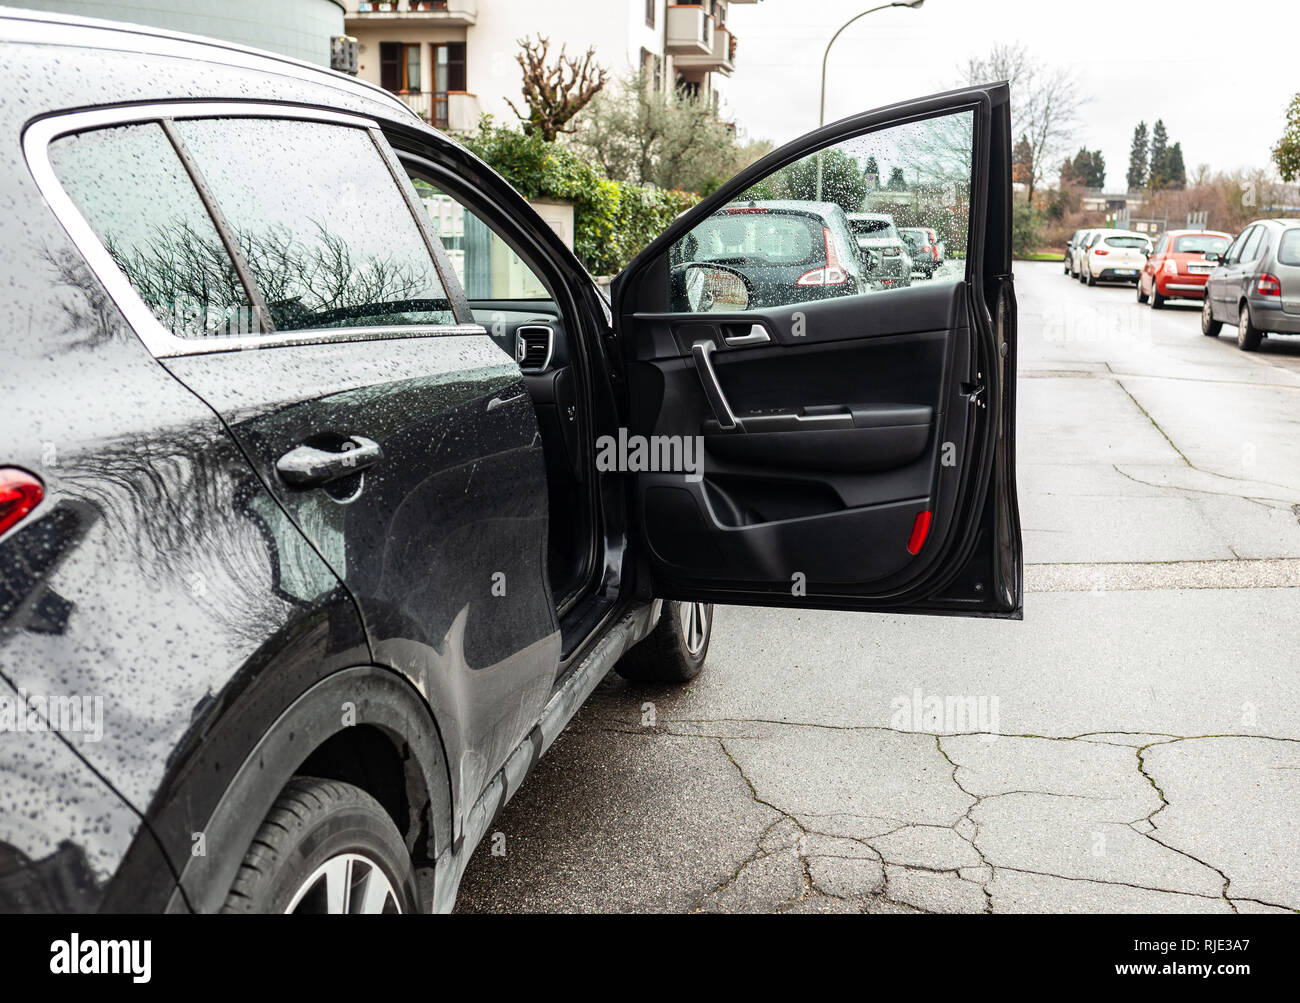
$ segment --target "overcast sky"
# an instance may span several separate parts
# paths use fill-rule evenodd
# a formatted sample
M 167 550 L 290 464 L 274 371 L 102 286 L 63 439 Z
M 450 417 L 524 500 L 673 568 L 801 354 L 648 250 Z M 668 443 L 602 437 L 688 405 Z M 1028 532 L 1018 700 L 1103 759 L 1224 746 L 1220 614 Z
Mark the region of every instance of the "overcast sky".
M 953 87 L 968 56 L 986 54 L 995 42 L 1023 42 L 1042 63 L 1073 68 L 1090 103 L 1085 106 L 1074 147 L 1100 148 L 1105 158 L 1108 190 L 1124 189 L 1133 128 L 1139 120 L 1164 119 L 1172 143 L 1181 142 L 1189 175 L 1202 162 L 1217 170 L 1271 166 L 1269 151 L 1282 132 L 1287 104 L 1300 87 L 1300 60 L 1293 45 L 1300 32 L 1300 4 L 1295 0 L 1157 0 L 1093 0 L 1073 5 L 1054 0 L 927 0 L 920 10 L 896 8 L 871 13 L 848 28 L 836 41 L 827 66 L 826 120 Z M 725 95 L 736 120 L 748 136 L 783 143 L 817 126 L 821 59 L 827 41 L 844 21 L 882 0 L 763 0 L 755 4 L 731 4 L 727 19 L 738 40 L 736 68 Z

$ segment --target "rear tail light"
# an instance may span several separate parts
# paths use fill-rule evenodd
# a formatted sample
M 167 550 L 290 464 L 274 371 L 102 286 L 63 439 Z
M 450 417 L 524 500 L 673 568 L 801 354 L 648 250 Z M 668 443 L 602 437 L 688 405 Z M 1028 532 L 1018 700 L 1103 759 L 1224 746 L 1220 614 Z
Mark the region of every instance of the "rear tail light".
M 44 494 L 43 485 L 38 478 L 24 470 L 6 467 L 0 469 L 0 534 L 4 533 L 23 519 L 39 504 Z
M 823 233 L 827 266 L 806 271 L 796 281 L 797 286 L 821 286 L 845 284 L 848 280 L 848 273 L 839 260 L 833 236 L 829 228 L 823 227 Z
M 1179 270 L 1177 262 L 1173 259 L 1166 259 L 1163 266 L 1163 269 L 1166 274 L 1177 275 Z
M 1092 252 L 1098 255 L 1105 255 L 1109 254 L 1109 251 L 1103 248 L 1095 248 Z
M 1279 278 L 1269 273 L 1263 273 L 1259 278 L 1257 285 L 1257 291 L 1260 295 L 1269 296 L 1280 296 L 1281 292 L 1281 286 Z

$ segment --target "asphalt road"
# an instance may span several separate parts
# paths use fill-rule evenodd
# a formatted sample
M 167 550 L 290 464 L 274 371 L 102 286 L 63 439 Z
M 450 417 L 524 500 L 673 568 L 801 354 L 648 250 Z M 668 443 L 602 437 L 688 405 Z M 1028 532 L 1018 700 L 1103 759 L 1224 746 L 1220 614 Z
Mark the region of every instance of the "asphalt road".
M 608 678 L 495 823 L 501 856 L 484 843 L 467 869 L 459 900 L 460 911 L 1270 911 L 1300 909 L 1300 339 L 1271 339 L 1255 354 L 1240 353 L 1229 329 L 1218 340 L 1201 336 L 1197 304 L 1139 307 L 1131 286 L 1085 288 L 1048 263 L 1016 265 L 1020 324 L 1018 459 L 1028 585 L 1023 623 L 719 607 L 707 671 L 688 689 L 645 688 Z

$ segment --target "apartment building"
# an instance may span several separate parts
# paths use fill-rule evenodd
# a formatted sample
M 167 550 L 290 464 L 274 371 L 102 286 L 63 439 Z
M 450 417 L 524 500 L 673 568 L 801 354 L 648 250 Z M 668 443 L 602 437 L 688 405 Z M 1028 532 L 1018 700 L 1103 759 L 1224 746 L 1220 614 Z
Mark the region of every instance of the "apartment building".
M 515 60 L 521 37 L 546 35 L 555 54 L 563 44 L 570 55 L 580 55 L 594 45 L 597 61 L 616 77 L 642 69 L 657 88 L 683 87 L 704 95 L 719 108 L 725 100 L 725 81 L 735 66 L 736 41 L 725 25 L 728 6 L 760 0 L 703 0 L 691 4 L 664 0 L 346 0 L 346 31 L 359 41 L 359 76 L 397 93 L 422 116 L 440 128 L 465 131 L 475 128 L 482 113 L 490 113 L 502 124 L 516 121 L 506 99 L 522 108 L 521 71 Z
M 66 14 L 114 20 L 207 36 L 267 50 L 326 66 L 331 65 L 332 41 L 344 31 L 345 0 L 222 0 L 218 3 L 200 3 L 193 0 L 0 0 L 14 6 Z

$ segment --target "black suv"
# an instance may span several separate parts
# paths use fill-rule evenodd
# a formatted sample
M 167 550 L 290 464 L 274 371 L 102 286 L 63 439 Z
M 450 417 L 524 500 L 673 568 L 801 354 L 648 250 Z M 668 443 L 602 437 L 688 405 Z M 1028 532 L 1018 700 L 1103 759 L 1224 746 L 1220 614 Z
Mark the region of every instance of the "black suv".
M 615 280 L 611 302 L 527 202 L 488 167 L 377 88 L 303 63 L 166 32 L 14 12 L 0 16 L 4 135 L 0 393 L 0 910 L 383 912 L 451 909 L 465 863 L 499 810 L 610 669 L 636 680 L 686 680 L 701 670 L 713 603 L 1019 618 L 1022 568 L 1014 473 L 1015 302 L 1011 287 L 1008 92 L 1003 84 L 955 91 L 842 120 L 769 155 L 679 219 Z M 718 262 L 673 262 L 672 248 L 758 180 L 826 146 L 953 118 L 970 141 L 971 200 L 964 272 L 945 284 L 760 306 L 743 271 Z

